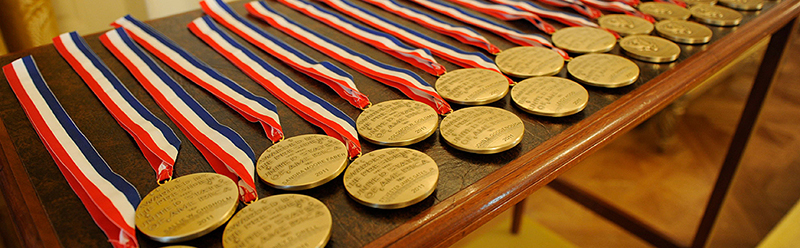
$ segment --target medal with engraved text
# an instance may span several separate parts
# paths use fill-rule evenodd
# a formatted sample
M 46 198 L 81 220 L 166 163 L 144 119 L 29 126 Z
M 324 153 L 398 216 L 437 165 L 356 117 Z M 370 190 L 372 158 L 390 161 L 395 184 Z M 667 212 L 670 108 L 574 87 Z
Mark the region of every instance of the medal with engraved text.
M 689 6 L 697 5 L 701 4 L 710 5 L 715 5 L 717 2 L 717 0 L 682 0 Z
M 642 12 L 649 15 L 653 16 L 656 20 L 670 20 L 674 19 L 685 20 L 689 18 L 692 15 L 690 11 L 684 8 L 674 4 L 665 3 L 657 2 L 646 2 L 638 5 L 638 9 Z
M 552 36 L 553 43 L 558 47 L 573 53 L 597 53 L 610 51 L 616 43 L 616 38 L 610 33 L 602 29 L 589 27 L 567 27 L 556 31 Z
M 491 103 L 503 98 L 508 92 L 509 85 L 506 77 L 499 73 L 494 71 L 478 68 L 466 68 L 452 71 L 441 76 L 435 83 L 435 88 L 440 95 L 446 100 L 456 103 L 466 105 L 479 105 Z
M 640 71 L 637 65 L 631 61 L 621 56 L 609 54 L 587 54 L 575 58 L 567 64 L 567 69 L 570 75 L 580 82 L 592 86 L 608 88 L 614 88 L 626 86 L 635 82 L 638 77 Z
M 521 119 L 512 113 L 506 110 L 494 107 L 482 106 L 461 109 L 452 113 L 443 119 L 441 123 L 440 132 L 446 143 L 459 150 L 480 154 L 492 154 L 501 152 L 512 148 L 521 142 L 524 132 L 524 124 Z
M 743 16 L 738 12 L 734 10 L 727 8 L 718 6 L 706 5 L 696 5 L 690 8 L 692 17 L 699 22 L 716 26 L 734 26 L 738 25 L 741 21 Z
M 264 198 L 253 203 L 239 211 L 226 226 L 222 236 L 222 243 L 225 248 L 260 247 L 299 247 L 320 248 L 325 246 L 330 238 L 333 224 L 330 211 L 323 203 L 316 199 L 305 195 L 295 194 L 281 194 Z
M 514 103 L 520 108 L 525 111 L 533 114 L 551 117 L 558 117 L 570 115 L 580 112 L 585 108 L 588 102 L 588 91 L 581 85 L 568 79 L 557 77 L 548 76 L 544 77 L 536 77 L 527 79 L 520 82 L 512 89 L 511 96 Z
M 430 107 L 417 101 L 407 100 L 392 100 L 379 103 L 368 108 L 361 113 L 356 121 L 356 125 L 359 135 L 370 142 L 381 145 L 394 146 L 401 146 L 415 143 L 423 140 L 433 134 L 438 126 L 438 114 Z
M 720 0 L 719 2 L 720 4 L 734 9 L 747 11 L 758 10 L 759 10 L 763 8 L 764 0 Z
M 236 183 L 226 176 L 213 173 L 196 173 L 171 180 L 158 187 L 144 197 L 136 210 L 135 222 L 137 227 L 141 232 L 154 240 L 165 243 L 171 243 L 184 241 L 199 237 L 214 230 L 225 223 L 234 213 L 238 204 L 238 191 Z
M 687 44 L 703 44 L 709 42 L 712 37 L 713 33 L 709 28 L 701 24 L 683 20 L 665 20 L 657 23 L 655 25 L 656 32 L 663 37 L 676 42 Z
M 515 77 L 524 78 L 539 76 L 547 76 L 554 75 L 560 72 L 564 64 L 564 59 L 556 52 L 550 49 L 541 47 L 528 46 L 514 47 L 503 51 L 496 56 L 496 63 L 500 70 L 507 74 Z
M 605 15 L 598 18 L 598 24 L 602 27 L 616 32 L 622 36 L 626 36 L 638 34 L 648 34 L 652 32 L 653 28 L 653 24 L 648 21 L 644 19 L 639 17 L 622 14 L 608 14 L 610 15 Z
M 273 145 L 264 151 L 258 160 L 256 165 L 257 173 L 264 182 L 275 188 L 287 190 L 302 190 L 312 188 L 325 183 L 337 177 L 346 168 L 348 157 L 347 150 L 342 142 L 330 136 L 315 134 L 308 134 L 289 138 Z
M 680 53 L 680 48 L 674 43 L 666 39 L 654 36 L 644 35 L 633 35 L 620 39 L 619 44 L 623 51 L 630 57 L 644 61 L 657 63 L 670 62 L 675 61 L 678 57 Z
M 436 162 L 426 154 L 412 149 L 404 148 L 385 148 L 365 154 L 351 163 L 345 172 L 343 178 L 345 187 L 351 198 L 364 205 L 376 208 L 387 209 L 394 209 L 406 207 L 422 201 L 433 193 L 438 182 L 439 172 Z

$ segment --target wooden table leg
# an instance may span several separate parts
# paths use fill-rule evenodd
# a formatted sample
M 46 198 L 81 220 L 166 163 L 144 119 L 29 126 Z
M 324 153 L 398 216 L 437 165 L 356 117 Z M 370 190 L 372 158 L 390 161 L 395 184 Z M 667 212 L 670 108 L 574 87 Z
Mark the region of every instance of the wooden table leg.
M 523 199 L 523 200 L 516 204 L 513 209 L 512 225 L 511 230 L 512 234 L 518 234 L 521 227 L 522 219 L 524 215 L 525 209 L 525 205 L 526 199 Z

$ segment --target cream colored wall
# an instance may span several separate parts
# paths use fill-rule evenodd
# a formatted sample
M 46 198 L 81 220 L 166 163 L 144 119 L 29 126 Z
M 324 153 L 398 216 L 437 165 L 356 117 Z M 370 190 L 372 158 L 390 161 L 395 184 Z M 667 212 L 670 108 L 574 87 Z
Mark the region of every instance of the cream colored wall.
M 118 18 L 123 16 L 129 14 L 142 19 L 149 19 L 143 2 L 138 0 L 51 0 L 60 32 L 78 31 L 82 35 L 108 30 L 112 27 L 108 25 Z
M 199 0 L 145 0 L 146 9 L 150 19 L 160 18 L 163 17 L 192 10 L 199 9 L 200 5 L 198 4 Z M 224 0 L 225 2 L 229 2 L 234 0 Z

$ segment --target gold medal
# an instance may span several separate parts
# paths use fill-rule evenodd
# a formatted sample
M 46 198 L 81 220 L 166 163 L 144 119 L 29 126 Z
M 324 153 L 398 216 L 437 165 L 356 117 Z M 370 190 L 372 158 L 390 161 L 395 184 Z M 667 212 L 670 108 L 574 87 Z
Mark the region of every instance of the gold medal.
M 323 203 L 316 199 L 308 196 L 297 194 L 282 194 L 264 198 L 253 203 L 239 211 L 226 226 L 222 236 L 222 246 L 227 248 L 254 247 L 301 247 L 320 248 L 325 246 L 329 240 L 333 224 L 330 211 Z
M 692 15 L 690 11 L 684 8 L 674 4 L 655 2 L 646 2 L 638 5 L 638 9 L 642 12 L 649 15 L 653 16 L 656 20 L 670 20 L 674 19 L 685 20 L 689 18 Z
M 717 2 L 717 0 L 684 0 L 684 1 L 688 6 L 699 5 L 697 4 L 711 5 L 715 5 Z
M 764 0 L 720 0 L 719 2 L 720 4 L 734 9 L 747 11 L 758 10 L 762 9 L 764 4 Z
M 135 219 L 136 227 L 144 234 L 154 240 L 164 243 L 172 243 L 184 241 L 199 237 L 214 230 L 225 223 L 234 213 L 238 204 L 238 191 L 237 184 L 229 178 L 215 173 L 196 173 L 177 178 L 167 182 L 155 189 L 143 198 L 136 210 Z
M 533 114 L 552 117 L 558 117 L 570 115 L 577 113 L 583 110 L 587 104 L 589 95 L 587 90 L 579 84 L 567 79 L 556 77 L 549 76 L 545 77 L 537 77 L 524 80 L 515 85 L 511 92 L 511 96 L 514 103 L 523 110 Z
M 621 14 L 608 14 L 610 15 L 605 15 L 598 18 L 598 24 L 602 27 L 616 32 L 622 36 L 625 36 L 639 34 L 650 34 L 654 28 L 653 24 L 643 18 Z
M 367 206 L 384 209 L 395 209 L 405 207 L 420 202 L 432 194 L 437 185 L 439 172 L 436 162 L 426 154 L 412 149 L 404 148 L 385 148 L 368 153 L 353 161 L 344 174 L 343 179 L 346 190 L 351 197 L 358 202 Z
M 709 42 L 712 37 L 713 33 L 708 27 L 697 23 L 683 20 L 664 20 L 655 24 L 655 28 L 658 34 L 663 37 L 676 42 L 687 44 L 703 44 Z
M 696 5 L 690 8 L 691 14 L 696 20 L 702 23 L 718 26 L 733 26 L 738 25 L 741 21 L 743 16 L 738 12 L 734 10 L 727 8 L 718 6 L 706 5 Z
M 640 71 L 637 65 L 631 61 L 621 56 L 609 54 L 587 54 L 575 58 L 567 64 L 567 69 L 570 75 L 574 77 L 579 82 L 598 87 L 613 88 L 621 87 L 629 85 L 635 82 L 638 77 Z
M 325 135 L 311 134 L 292 137 L 277 143 L 265 150 L 258 160 L 256 166 L 258 176 L 266 183 L 275 188 L 287 190 L 302 190 L 312 188 L 323 184 L 335 178 L 345 169 L 348 159 L 347 149 L 343 143 L 335 138 Z
M 478 68 L 468 68 L 451 71 L 438 78 L 435 84 L 435 88 L 442 98 L 458 104 L 469 105 L 478 105 L 491 103 L 503 98 L 508 91 L 509 85 L 508 79 L 500 73 L 490 70 Z
M 368 108 L 361 113 L 356 121 L 357 132 L 365 139 L 370 142 L 381 145 L 394 146 L 400 146 L 412 144 L 423 140 L 434 133 L 438 125 L 438 116 L 435 110 L 429 106 L 419 102 L 411 100 L 393 100 L 380 103 Z
M 626 54 L 633 58 L 649 62 L 659 63 L 675 61 L 680 54 L 680 48 L 674 43 L 666 39 L 654 36 L 644 35 L 634 35 L 619 39 L 620 46 Z
M 555 46 L 573 53 L 597 53 L 610 51 L 616 43 L 616 38 L 610 33 L 602 29 L 589 27 L 567 27 L 559 30 L 552 34 L 552 40 Z
M 521 142 L 524 132 L 524 124 L 521 119 L 514 114 L 506 110 L 494 107 L 481 106 L 465 108 L 455 111 L 444 118 L 441 123 L 440 132 L 445 142 L 457 149 L 471 153 L 486 154 L 492 154 L 501 152 L 512 148 Z
M 499 69 L 504 73 L 514 77 L 525 78 L 539 76 L 545 76 L 554 75 L 560 72 L 563 67 L 564 59 L 557 53 L 553 50 L 541 47 L 526 46 L 514 47 L 503 51 L 496 56 L 496 63 Z

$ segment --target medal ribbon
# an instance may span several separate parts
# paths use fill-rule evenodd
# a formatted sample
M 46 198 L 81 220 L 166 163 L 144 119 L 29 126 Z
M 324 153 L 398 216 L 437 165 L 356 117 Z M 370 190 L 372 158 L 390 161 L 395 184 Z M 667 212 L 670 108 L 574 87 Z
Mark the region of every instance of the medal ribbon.
M 411 98 L 424 103 L 434 108 L 440 114 L 445 114 L 453 111 L 448 103 L 443 100 L 434 89 L 419 76 L 411 71 L 384 64 L 364 55 L 354 51 L 293 22 L 271 9 L 263 2 L 249 2 L 245 6 L 249 13 L 265 21 L 274 27 L 312 47 L 343 63 L 375 80 L 396 88 Z
M 394 14 L 426 27 L 441 34 L 449 36 L 463 43 L 477 47 L 485 50 L 492 54 L 496 54 L 500 52 L 499 48 L 492 44 L 484 37 L 475 31 L 465 26 L 459 26 L 450 24 L 428 14 L 403 6 L 392 0 L 361 0 L 374 5 Z
M 77 195 L 96 223 L 103 231 L 113 246 L 119 248 L 138 247 L 134 224 L 135 210 L 141 199 L 135 187 L 112 171 L 88 140 L 77 127 L 51 91 L 38 69 L 32 55 L 18 59 L 2 68 L 5 76 L 35 130 L 70 186 Z
M 260 84 L 294 111 L 308 121 L 322 128 L 327 134 L 340 140 L 347 146 L 350 158 L 354 158 L 360 155 L 361 151 L 354 120 L 323 99 L 315 95 L 270 65 L 265 61 L 237 42 L 230 36 L 221 31 L 207 15 L 193 21 L 189 26 L 190 31 L 234 64 L 247 75 Z
M 414 2 L 440 13 L 451 17 L 457 20 L 479 27 L 497 34 L 514 43 L 525 46 L 543 46 L 547 47 L 561 55 L 566 60 L 570 59 L 569 55 L 564 51 L 552 45 L 548 39 L 540 35 L 534 34 L 525 34 L 492 21 L 462 10 L 456 7 L 439 0 L 411 0 Z M 331 0 L 322 0 L 326 2 Z
M 605 0 L 608 1 L 617 2 L 621 2 L 626 4 L 630 6 L 637 6 L 641 3 L 640 0 Z
M 521 20 L 526 20 L 530 22 L 539 29 L 547 34 L 551 34 L 555 32 L 556 28 L 542 19 L 534 13 L 523 11 L 515 7 L 506 5 L 485 3 L 480 1 L 472 0 L 450 0 L 450 1 L 480 12 L 506 21 Z
M 276 108 L 273 104 L 264 98 L 255 95 L 209 66 L 148 25 L 128 15 L 116 20 L 112 25 L 116 27 L 124 27 L 137 42 L 169 66 L 196 84 L 207 90 L 247 119 L 252 122 L 259 122 L 265 130 L 267 136 L 271 141 L 276 142 L 283 138 L 283 134 Z
M 345 18 L 326 10 L 317 7 L 305 1 L 280 1 L 280 2 L 322 22 L 363 42 L 371 45 L 385 52 L 409 63 L 433 75 L 438 76 L 446 72 L 446 68 L 435 61 L 435 60 L 427 49 L 418 49 L 406 45 L 396 38 L 386 33 L 374 30 L 360 24 L 350 21 Z
M 569 13 L 548 9 L 527 1 L 509 0 L 490 0 L 496 3 L 510 6 L 539 15 L 539 16 L 557 21 L 569 26 L 599 27 L 600 26 L 590 20 L 580 16 Z
M 581 1 L 577 0 L 537 0 L 543 3 L 553 6 L 560 7 L 568 7 L 573 9 L 579 13 L 589 18 L 594 19 L 598 18 L 602 16 L 602 12 L 598 10 L 585 5 Z
M 276 38 L 234 12 L 228 5 L 215 1 L 201 1 L 200 4 L 204 12 L 252 44 L 294 68 L 319 81 L 326 84 L 340 96 L 354 106 L 362 109 L 368 106 L 370 103 L 367 97 L 358 90 L 351 75 L 333 64 L 326 61 L 318 62 L 298 50 Z
M 501 73 L 492 60 L 483 54 L 478 52 L 467 52 L 435 39 L 381 17 L 345 1 L 339 0 L 321 0 L 326 4 L 350 16 L 412 44 L 419 47 L 427 48 L 438 56 L 443 58 L 453 63 L 463 67 L 488 69 Z M 319 8 L 298 0 L 281 0 L 279 1 L 294 8 L 301 8 L 294 6 L 299 6 L 307 8 Z M 509 84 L 514 82 L 509 79 Z M 345 18 L 340 16 L 339 18 Z
M 61 55 L 79 75 L 100 100 L 115 119 L 134 139 L 155 172 L 159 182 L 172 178 L 173 167 L 180 147 L 180 141 L 173 131 L 164 123 L 143 106 L 119 80 L 76 32 L 62 34 L 52 39 L 57 50 Z
M 252 150 L 242 137 L 232 129 L 221 124 L 205 109 L 144 52 L 122 28 L 117 28 L 100 36 L 101 43 L 128 69 L 162 109 L 202 154 L 217 173 L 227 176 L 238 184 L 239 192 L 239 197 L 242 202 L 251 202 L 257 200 L 257 193 L 255 189 L 255 156 Z
M 652 23 L 656 20 L 652 17 L 639 11 L 632 7 L 624 3 L 620 2 L 612 2 L 601 0 L 579 0 L 596 8 L 608 11 L 613 12 L 623 13 L 627 15 L 639 17 L 644 19 Z
M 684 2 L 680 0 L 654 0 L 652 1 L 657 2 L 673 4 L 683 7 L 684 8 L 688 7 L 686 6 L 688 5 Z

